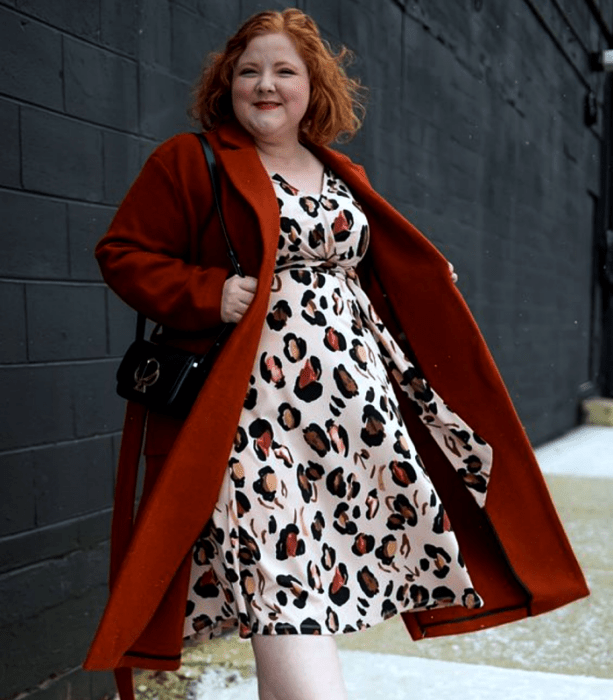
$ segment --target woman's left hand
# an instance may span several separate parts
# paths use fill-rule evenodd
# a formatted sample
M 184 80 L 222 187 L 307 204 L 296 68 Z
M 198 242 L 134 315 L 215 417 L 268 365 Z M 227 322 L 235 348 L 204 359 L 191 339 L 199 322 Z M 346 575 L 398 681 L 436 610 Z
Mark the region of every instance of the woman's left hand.
M 455 273 L 453 264 L 452 263 L 448 262 L 450 272 L 453 283 L 457 283 L 458 279 L 458 277 L 457 273 Z

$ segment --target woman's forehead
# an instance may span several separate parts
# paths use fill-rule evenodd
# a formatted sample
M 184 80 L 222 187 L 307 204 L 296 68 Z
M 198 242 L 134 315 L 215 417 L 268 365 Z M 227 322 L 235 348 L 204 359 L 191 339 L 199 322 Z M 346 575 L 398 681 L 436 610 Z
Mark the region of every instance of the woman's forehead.
M 257 35 L 250 40 L 243 53 L 238 59 L 238 63 L 243 63 L 249 61 L 273 60 L 277 61 L 284 60 L 289 60 L 296 63 L 304 63 L 292 39 L 286 33 L 269 33 L 265 34 Z

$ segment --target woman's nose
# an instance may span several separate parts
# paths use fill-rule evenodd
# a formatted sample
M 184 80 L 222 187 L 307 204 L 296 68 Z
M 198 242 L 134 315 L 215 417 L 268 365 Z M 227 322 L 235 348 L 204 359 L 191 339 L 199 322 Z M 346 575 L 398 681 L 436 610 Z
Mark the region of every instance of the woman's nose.
M 273 92 L 275 89 L 274 77 L 272 72 L 267 71 L 263 71 L 261 75 L 257 89 L 263 92 Z

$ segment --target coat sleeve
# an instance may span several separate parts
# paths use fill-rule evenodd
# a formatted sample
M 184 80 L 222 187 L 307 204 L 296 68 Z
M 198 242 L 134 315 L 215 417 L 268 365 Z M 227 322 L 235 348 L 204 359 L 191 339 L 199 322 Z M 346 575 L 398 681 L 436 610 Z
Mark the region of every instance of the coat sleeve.
M 108 231 L 98 244 L 95 253 L 105 281 L 127 304 L 154 321 L 179 330 L 192 331 L 206 330 L 221 323 L 220 309 L 223 287 L 230 269 L 219 266 L 189 264 L 194 238 L 200 234 L 198 220 L 188 189 L 181 182 L 176 170 L 167 166 L 157 150 L 150 157 L 119 207 Z M 211 185 L 200 194 L 203 205 L 209 212 L 213 206 Z M 201 247 L 201 261 L 206 259 L 206 240 L 202 240 L 196 248 Z M 206 177 L 200 181 L 208 182 Z

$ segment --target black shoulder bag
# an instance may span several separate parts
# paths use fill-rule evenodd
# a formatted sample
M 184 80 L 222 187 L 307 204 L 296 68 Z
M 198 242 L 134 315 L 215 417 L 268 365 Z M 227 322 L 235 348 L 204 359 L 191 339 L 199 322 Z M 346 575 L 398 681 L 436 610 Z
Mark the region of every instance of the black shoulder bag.
M 211 347 L 204 355 L 192 353 L 182 349 L 145 339 L 146 317 L 139 312 L 137 319 L 136 339 L 129 347 L 117 371 L 117 393 L 123 398 L 143 404 L 150 410 L 178 418 L 187 417 L 220 349 L 234 324 L 226 324 Z M 228 254 L 237 275 L 243 277 L 244 273 L 238 261 L 226 229 L 221 210 L 219 191 L 219 178 L 214 153 L 204 135 L 198 133 L 211 179 L 216 207 L 228 250 Z M 151 335 L 153 339 L 159 328 L 158 324 Z

